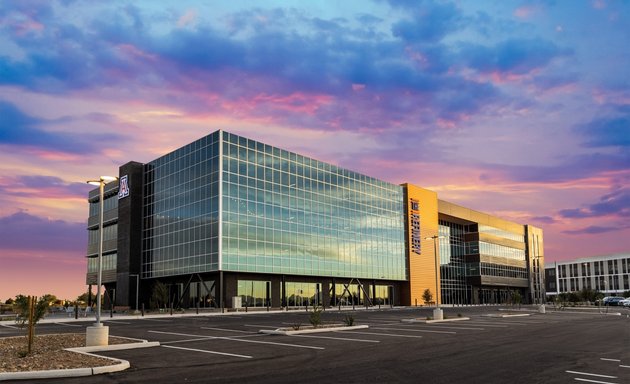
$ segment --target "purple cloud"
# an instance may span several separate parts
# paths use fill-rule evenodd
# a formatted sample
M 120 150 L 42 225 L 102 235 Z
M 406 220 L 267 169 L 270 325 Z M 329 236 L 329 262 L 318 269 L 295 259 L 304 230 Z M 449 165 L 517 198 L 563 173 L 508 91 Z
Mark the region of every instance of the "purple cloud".
M 427 3 L 420 5 L 416 3 L 413 7 L 408 3 L 400 4 L 413 13 L 413 18 L 399 21 L 392 26 L 392 31 L 393 35 L 400 38 L 409 43 L 416 44 L 427 44 L 439 41 L 449 33 L 458 30 L 462 21 L 461 13 L 453 3 L 441 3 L 439 4 Z
M 483 73 L 499 72 L 520 75 L 529 73 L 534 70 L 548 65 L 554 58 L 562 56 L 569 55 L 570 51 L 560 48 L 552 42 L 538 38 L 534 39 L 512 38 L 501 42 L 492 47 L 469 44 L 463 44 L 460 53 L 460 60 L 472 68 Z
M 59 250 L 71 252 L 85 252 L 87 244 L 87 238 L 86 227 L 84 223 L 74 223 L 61 220 L 52 220 L 31 215 L 26 212 L 22 211 L 0 218 L 0 242 L 2 248 L 6 250 L 27 250 L 40 251 Z
M 530 218 L 532 219 L 530 220 L 537 222 L 545 224 L 553 224 L 557 222 L 557 220 L 550 216 L 535 216 Z
M 66 182 L 60 178 L 52 176 L 30 175 L 18 175 L 12 177 L 0 178 L 0 194 L 7 196 L 7 195 L 25 197 L 61 198 L 63 199 L 75 197 L 76 198 L 85 198 L 88 192 L 94 188 L 84 183 L 70 183 Z
M 585 146 L 590 147 L 606 147 L 610 146 L 617 147 L 630 147 L 630 107 L 620 107 L 616 109 L 616 116 L 604 117 L 595 119 L 588 123 L 576 127 L 575 131 L 583 135 L 586 139 Z
M 52 121 L 35 118 L 27 115 L 10 103 L 0 100 L 0 141 L 0 145 L 5 145 L 36 148 L 58 152 L 78 154 L 94 153 L 100 151 L 103 143 L 112 142 L 120 137 L 120 135 L 114 134 L 83 134 L 56 132 L 48 132 L 41 127 L 54 122 Z M 65 118 L 61 120 L 72 120 L 72 118 Z
M 582 208 L 570 209 L 564 209 L 559 211 L 560 215 L 565 218 L 586 218 L 608 216 L 617 216 L 621 218 L 630 218 L 630 189 L 625 188 L 621 188 L 601 197 L 599 202 L 587 206 Z
M 617 153 L 597 153 L 585 155 L 574 156 L 570 158 L 565 162 L 557 165 L 541 166 L 533 166 L 523 165 L 515 166 L 509 165 L 491 164 L 483 165 L 488 171 L 481 174 L 480 179 L 486 182 L 498 180 L 509 180 L 521 182 L 561 182 L 592 177 L 603 172 L 614 171 L 627 171 L 630 166 L 630 154 L 626 151 L 620 151 Z
M 47 13 L 46 26 L 37 36 L 12 34 L 14 41 L 28 48 L 24 58 L 0 58 L 0 71 L 9 75 L 0 77 L 0 83 L 20 85 L 31 89 L 58 92 L 67 89 L 89 90 L 108 85 L 132 90 L 144 86 L 180 90 L 191 97 L 179 98 L 179 107 L 192 113 L 231 112 L 225 109 L 224 101 L 242 102 L 251 100 L 262 94 L 289 95 L 299 92 L 315 98 L 322 94 L 331 97 L 330 106 L 323 106 L 310 116 L 287 109 L 277 102 L 256 105 L 247 112 L 252 117 L 273 115 L 278 121 L 303 124 L 307 127 L 331 126 L 331 121 L 347 129 L 386 128 L 403 123 L 418 125 L 420 116 L 432 117 L 428 123 L 441 119 L 456 123 L 463 117 L 497 101 L 499 93 L 492 84 L 478 82 L 448 71 L 457 59 L 458 53 L 444 43 L 425 46 L 418 52 L 405 41 L 375 31 L 374 26 L 381 19 L 365 14 L 359 15 L 361 24 L 350 27 L 344 18 L 322 19 L 279 9 L 246 11 L 231 15 L 231 31 L 201 21 L 195 29 L 171 29 L 159 35 L 152 31 L 152 17 L 139 9 L 129 6 L 106 11 L 97 21 L 87 20 L 83 28 Z M 393 25 L 397 35 L 404 38 L 437 39 L 453 30 L 453 20 L 459 20 L 460 11 L 451 4 L 427 4 L 414 11 L 415 18 Z M 222 95 L 215 103 L 201 102 L 198 95 L 205 92 Z M 353 85 L 364 87 L 362 99 L 354 100 Z M 360 107 L 373 111 L 369 118 L 357 112 Z M 309 27 L 307 31 L 291 28 L 298 23 Z M 273 19 L 275 23 L 263 23 L 263 19 Z M 422 65 L 416 56 L 423 56 Z
M 618 231 L 626 229 L 628 227 L 613 226 L 607 227 L 609 226 L 590 226 L 575 230 L 570 230 L 562 231 L 562 233 L 573 235 L 588 235 L 599 234 Z

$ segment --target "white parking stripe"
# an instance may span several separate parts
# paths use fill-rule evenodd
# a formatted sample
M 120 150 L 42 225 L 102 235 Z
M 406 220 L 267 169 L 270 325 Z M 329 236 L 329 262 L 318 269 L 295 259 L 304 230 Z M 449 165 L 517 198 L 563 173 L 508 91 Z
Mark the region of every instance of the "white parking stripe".
M 387 325 L 400 324 L 400 321 L 377 321 L 369 320 L 368 322 L 369 324 L 382 325 Z
M 1 325 L 4 327 L 10 328 L 13 329 L 19 329 L 18 327 L 9 325 L 7 324 L 0 324 Z
M 250 324 L 244 324 L 244 326 L 249 327 L 267 328 L 271 328 L 275 329 L 279 327 L 275 326 L 262 325 Z
M 349 331 L 344 331 L 348 333 L 359 334 L 363 334 L 381 336 L 403 337 L 410 338 L 422 338 L 423 336 L 403 335 L 396 334 L 382 333 L 363 332 Z
M 620 362 L 622 361 L 618 359 L 603 358 L 600 358 L 600 360 L 605 361 Z
M 376 340 L 355 339 L 349 338 L 343 338 L 324 336 L 304 335 L 289 335 L 292 337 L 316 338 L 323 339 L 328 339 L 346 341 L 366 342 L 371 343 L 380 343 L 380 341 Z
M 581 378 L 574 378 L 574 380 L 579 381 L 594 383 L 601 384 L 616 384 L 618 383 L 611 382 L 607 382 L 603 381 L 593 380 Z
M 317 347 L 304 345 L 294 344 L 290 344 L 271 342 L 260 341 L 240 339 L 235 338 L 231 337 L 223 337 L 209 336 L 205 337 L 202 335 L 196 335 L 179 333 L 158 331 L 149 331 L 147 332 L 154 333 L 171 335 L 186 336 L 197 337 L 202 336 L 202 338 L 211 339 L 229 340 L 232 341 L 252 343 L 264 344 L 284 346 L 291 347 L 300 348 L 315 349 L 322 350 L 326 348 L 321 347 Z
M 396 328 L 376 327 L 371 327 L 371 329 L 388 330 L 408 331 L 415 332 L 435 333 L 446 334 L 456 334 L 456 332 L 452 331 L 446 331 L 426 330 L 420 329 L 406 328 L 408 329 L 402 328 Z
M 235 357 L 246 358 L 253 358 L 252 356 L 227 353 L 214 351 L 203 350 L 199 349 L 188 348 L 178 347 L 166 345 L 162 345 L 162 347 L 176 349 L 205 353 L 222 355 Z
M 451 326 L 431 325 L 427 325 L 427 327 L 436 328 L 451 329 L 455 329 L 474 330 L 483 330 L 486 328 L 470 327 Z
M 250 340 L 240 339 L 225 337 L 217 337 L 216 339 L 230 340 L 232 341 L 245 342 L 252 343 L 265 344 L 283 346 L 299 348 L 314 349 L 323 350 L 326 348 L 321 347 L 317 347 L 305 345 L 293 344 L 280 343 Z
M 83 325 L 69 324 L 56 322 L 52 324 L 67 326 L 70 327 L 83 327 Z
M 204 338 L 188 339 L 181 340 L 162 342 L 161 340 L 160 345 L 167 344 L 173 344 L 182 343 L 199 341 L 203 341 L 208 340 L 213 338 L 210 337 L 202 337 Z
M 567 370 L 566 373 L 569 373 L 583 375 L 599 377 L 606 378 L 616 379 L 617 377 L 618 376 L 613 376 L 597 374 L 589 373 L 586 372 L 572 371 Z
M 146 321 L 161 322 L 172 322 L 172 320 L 164 319 L 158 319 L 144 318 L 139 319 L 142 320 Z
M 195 337 L 197 338 L 201 336 L 201 337 L 208 338 L 214 338 L 214 336 L 208 336 L 195 334 L 177 333 L 173 332 L 157 331 L 149 330 L 148 333 L 152 333 L 163 334 L 179 336 L 186 336 Z
M 506 328 L 509 326 L 507 325 L 499 325 L 495 323 L 480 322 L 472 321 L 467 321 L 466 324 L 474 325 L 478 325 L 486 327 L 502 328 Z
M 227 331 L 231 332 L 244 333 L 253 333 L 255 334 L 257 332 L 239 330 L 227 329 L 218 328 L 206 327 L 201 327 L 201 329 L 210 330 Z

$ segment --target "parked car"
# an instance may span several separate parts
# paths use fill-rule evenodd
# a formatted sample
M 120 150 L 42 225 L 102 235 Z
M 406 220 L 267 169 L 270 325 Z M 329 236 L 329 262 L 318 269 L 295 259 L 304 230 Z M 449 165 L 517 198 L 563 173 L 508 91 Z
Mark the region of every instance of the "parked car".
M 611 297 L 606 301 L 604 298 L 604 305 L 613 306 L 619 306 L 621 301 L 625 299 L 622 297 Z
M 622 300 L 617 304 L 624 307 L 630 307 L 630 298 L 625 298 L 627 299 Z
M 607 305 L 608 301 L 613 297 L 607 296 L 597 300 L 598 305 Z

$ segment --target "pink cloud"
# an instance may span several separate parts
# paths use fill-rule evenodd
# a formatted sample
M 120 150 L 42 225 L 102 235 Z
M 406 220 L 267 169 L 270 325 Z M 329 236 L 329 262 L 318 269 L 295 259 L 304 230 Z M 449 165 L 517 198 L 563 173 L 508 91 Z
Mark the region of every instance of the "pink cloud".
M 195 23 L 198 17 L 198 14 L 196 10 L 192 9 L 188 9 L 178 20 L 177 22 L 177 26 L 181 28 L 191 25 Z
M 538 7 L 534 6 L 522 6 L 518 8 L 513 12 L 513 13 L 515 17 L 522 19 L 526 19 L 530 17 L 539 11 Z

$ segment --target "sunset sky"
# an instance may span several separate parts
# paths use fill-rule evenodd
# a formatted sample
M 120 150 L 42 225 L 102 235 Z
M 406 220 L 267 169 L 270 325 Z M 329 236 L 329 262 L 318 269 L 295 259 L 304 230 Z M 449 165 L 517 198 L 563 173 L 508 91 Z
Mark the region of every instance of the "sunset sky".
M 409 182 L 438 192 L 439 198 L 512 220 L 544 228 L 546 262 L 630 251 L 630 1 L 418 1 L 414 0 L 334 1 L 188 1 L 21 1 L 0 1 L 0 301 L 21 294 L 52 294 L 72 300 L 85 290 L 88 179 L 118 173 L 118 166 L 129 161 L 147 162 L 220 128 L 394 183 Z

